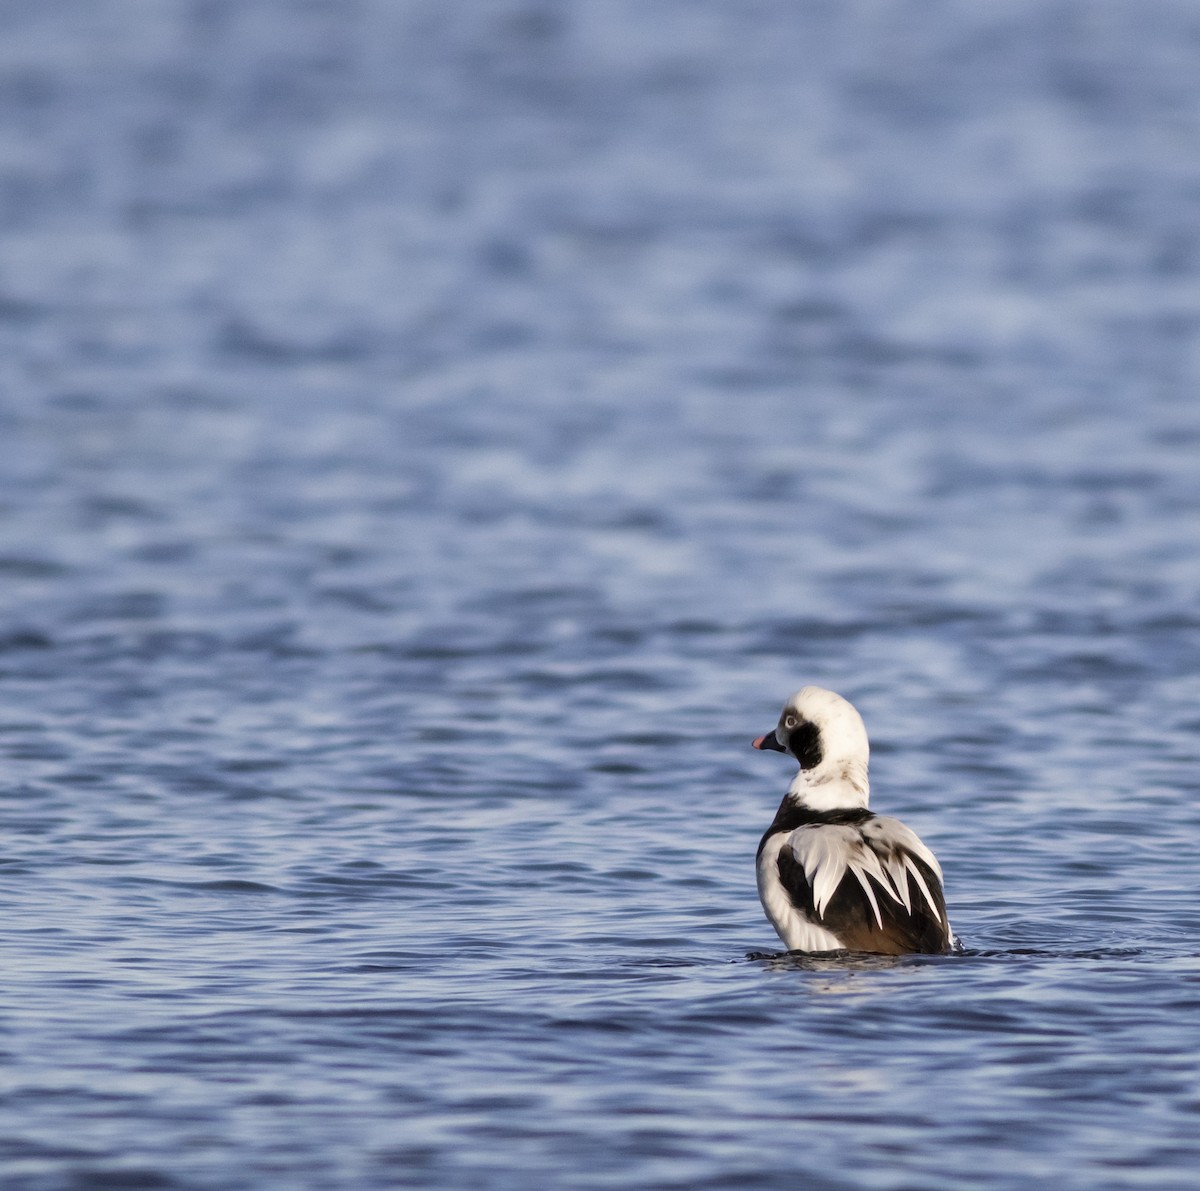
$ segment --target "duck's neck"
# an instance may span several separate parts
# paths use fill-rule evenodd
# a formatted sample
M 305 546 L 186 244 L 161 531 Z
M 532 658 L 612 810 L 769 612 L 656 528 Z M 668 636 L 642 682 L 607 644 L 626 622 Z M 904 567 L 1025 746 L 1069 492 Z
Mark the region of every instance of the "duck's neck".
M 811 770 L 800 770 L 788 788 L 788 798 L 800 805 L 819 812 L 866 808 L 869 800 L 869 786 L 866 764 L 849 762 L 833 765 L 826 762 Z

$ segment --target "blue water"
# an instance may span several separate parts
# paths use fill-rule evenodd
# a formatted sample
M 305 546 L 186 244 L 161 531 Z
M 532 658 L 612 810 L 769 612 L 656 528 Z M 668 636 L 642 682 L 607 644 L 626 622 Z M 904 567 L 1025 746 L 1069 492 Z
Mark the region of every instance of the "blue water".
M 1187 1 L 888 4 L 717 0 L 405 1 L 10 2 L 0 12 L 0 882 L 0 1183 L 7 1191 L 633 1188 L 1006 1189 L 1194 1188 L 1200 1159 L 1200 511 L 1200 14 Z M 862 710 L 873 739 L 873 806 L 908 821 L 939 854 L 964 955 L 880 960 L 783 957 L 755 896 L 753 852 L 790 776 L 784 759 L 750 750 L 790 691 L 809 681 L 840 690 Z

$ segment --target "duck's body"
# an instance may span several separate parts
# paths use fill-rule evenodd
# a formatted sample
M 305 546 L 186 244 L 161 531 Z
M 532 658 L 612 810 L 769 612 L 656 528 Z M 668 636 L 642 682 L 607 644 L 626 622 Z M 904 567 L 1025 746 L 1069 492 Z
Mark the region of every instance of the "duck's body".
M 756 748 L 790 753 L 801 767 L 757 849 L 758 891 L 768 918 L 789 950 L 811 952 L 846 950 L 891 954 L 948 952 L 956 943 L 947 918 L 939 862 L 913 831 L 897 820 L 867 810 L 869 744 L 861 718 L 851 704 L 831 691 L 806 686 L 788 700 L 776 729 L 753 742 Z

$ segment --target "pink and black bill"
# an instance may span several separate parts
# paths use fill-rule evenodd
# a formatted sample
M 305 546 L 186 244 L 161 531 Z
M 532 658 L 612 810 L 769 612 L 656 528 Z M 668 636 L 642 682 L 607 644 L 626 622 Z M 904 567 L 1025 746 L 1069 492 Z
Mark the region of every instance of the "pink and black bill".
M 765 750 L 783 752 L 787 751 L 784 746 L 780 744 L 774 730 L 771 731 L 757 738 L 753 742 L 753 747 L 758 750 Z

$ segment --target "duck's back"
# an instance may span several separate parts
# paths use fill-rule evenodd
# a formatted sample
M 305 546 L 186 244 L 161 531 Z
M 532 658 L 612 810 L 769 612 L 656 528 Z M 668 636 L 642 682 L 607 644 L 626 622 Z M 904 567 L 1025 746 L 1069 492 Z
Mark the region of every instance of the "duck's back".
M 819 813 L 797 810 L 787 815 L 784 807 L 759 844 L 758 887 L 767 914 L 788 949 L 808 951 L 842 949 L 888 954 L 947 953 L 954 945 L 947 916 L 940 868 L 932 853 L 909 828 L 896 819 L 875 815 L 864 809 Z

